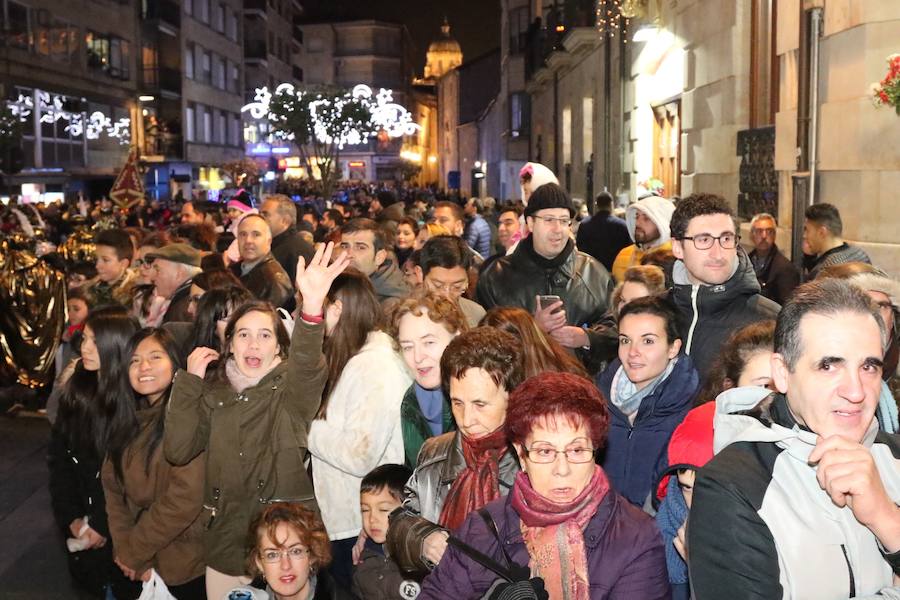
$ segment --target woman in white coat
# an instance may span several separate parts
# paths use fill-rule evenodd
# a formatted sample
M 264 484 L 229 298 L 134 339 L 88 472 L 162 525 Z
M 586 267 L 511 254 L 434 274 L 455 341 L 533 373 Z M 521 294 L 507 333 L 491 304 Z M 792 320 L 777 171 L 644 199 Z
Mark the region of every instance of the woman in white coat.
M 412 379 L 390 336 L 378 328 L 383 312 L 368 277 L 351 268 L 335 279 L 328 294 L 325 311 L 326 337 L 323 349 L 328 367 L 328 380 L 320 410 L 309 431 L 309 449 L 312 456 L 313 481 L 318 502 L 332 545 L 333 560 L 330 570 L 339 585 L 351 587 L 351 551 L 361 529 L 359 491 L 362 478 L 375 467 L 387 463 L 403 463 L 404 455 L 400 411 L 403 395 L 412 383 Z

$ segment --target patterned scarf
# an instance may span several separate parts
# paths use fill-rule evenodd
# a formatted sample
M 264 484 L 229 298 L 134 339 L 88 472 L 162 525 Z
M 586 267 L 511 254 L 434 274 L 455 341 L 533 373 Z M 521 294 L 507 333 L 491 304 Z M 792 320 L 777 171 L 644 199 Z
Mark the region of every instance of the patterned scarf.
M 511 504 L 521 518 L 523 536 L 530 558 L 529 565 L 533 577 L 542 577 L 550 598 L 568 600 L 588 600 L 590 596 L 586 551 L 584 544 L 583 530 L 596 512 L 597 508 L 610 488 L 606 475 L 599 466 L 595 466 L 593 475 L 588 485 L 572 502 L 561 504 L 550 501 L 535 491 L 524 471 L 518 474 L 511 494 Z
M 478 510 L 493 500 L 500 497 L 499 486 L 499 461 L 508 450 L 507 439 L 503 427 L 482 438 L 471 440 L 462 434 L 462 450 L 465 459 L 466 467 L 455 479 L 444 502 L 439 519 L 439 524 L 451 530 L 457 529 L 471 512 Z

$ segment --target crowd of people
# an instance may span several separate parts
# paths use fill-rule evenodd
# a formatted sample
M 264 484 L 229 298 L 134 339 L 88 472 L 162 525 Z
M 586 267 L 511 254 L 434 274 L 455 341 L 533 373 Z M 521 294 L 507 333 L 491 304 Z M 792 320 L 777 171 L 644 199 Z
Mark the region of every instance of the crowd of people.
M 814 204 L 804 215 L 805 268 L 797 269 L 776 247 L 776 217 L 759 213 L 750 222 L 751 252 L 746 252 L 728 200 L 701 192 L 676 200 L 651 195 L 635 200 L 620 217 L 606 192 L 595 198 L 596 214 L 585 217 L 546 167 L 528 162 L 521 172 L 522 199 L 498 206 L 492 199 L 447 200 L 408 191 L 357 189 L 341 202 L 300 204 L 278 193 L 256 201 L 243 192 L 224 204 L 198 200 L 121 212 L 107 203 L 82 213 L 83 227 L 94 221 L 92 261 L 65 260 L 49 246 L 42 258 L 67 272 L 66 325 L 56 353 L 56 378 L 46 408 L 52 426 L 49 461 L 51 501 L 77 585 L 99 598 L 131 600 L 153 585 L 180 599 L 543 599 L 900 598 L 900 445 L 897 401 L 899 283 L 871 264 L 864 251 L 843 241 L 840 213 L 830 204 Z

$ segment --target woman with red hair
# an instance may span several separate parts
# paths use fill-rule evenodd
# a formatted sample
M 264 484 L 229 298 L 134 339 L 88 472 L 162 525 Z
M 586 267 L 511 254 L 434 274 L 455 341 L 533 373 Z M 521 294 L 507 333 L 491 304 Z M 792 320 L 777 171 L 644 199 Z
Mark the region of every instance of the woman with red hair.
M 459 540 L 497 562 L 497 571 L 488 568 L 457 545 L 451 545 L 432 574 L 424 580 L 419 600 L 434 598 L 569 598 L 573 600 L 595 600 L 611 598 L 639 598 L 643 600 L 670 598 L 662 540 L 650 517 L 631 504 L 611 488 L 603 469 L 594 463 L 595 451 L 604 445 L 610 419 L 605 401 L 589 380 L 570 373 L 547 373 L 529 378 L 510 395 L 505 430 L 518 455 L 522 469 L 508 495 L 471 514 L 454 534 Z M 505 569 L 508 579 L 496 573 Z

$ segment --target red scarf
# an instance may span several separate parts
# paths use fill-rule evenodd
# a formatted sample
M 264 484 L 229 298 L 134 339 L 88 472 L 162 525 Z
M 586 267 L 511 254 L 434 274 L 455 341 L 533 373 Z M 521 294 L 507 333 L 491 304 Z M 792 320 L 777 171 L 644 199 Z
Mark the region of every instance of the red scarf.
M 583 534 L 584 529 L 596 512 L 597 508 L 609 490 L 609 483 L 604 472 L 599 466 L 595 466 L 593 475 L 588 485 L 571 503 L 559 504 L 551 501 L 536 492 L 524 472 L 518 473 L 511 495 L 511 505 L 521 518 L 523 536 L 530 557 L 529 566 L 533 575 L 543 578 L 549 598 L 564 598 L 572 600 L 588 600 L 590 596 L 586 553 Z
M 491 501 L 500 497 L 499 486 L 499 460 L 508 451 L 507 439 L 503 427 L 482 438 L 471 440 L 461 433 L 462 449 L 467 467 L 458 475 L 452 484 L 443 505 L 439 519 L 439 524 L 451 530 L 458 528 L 470 513 L 483 507 Z

